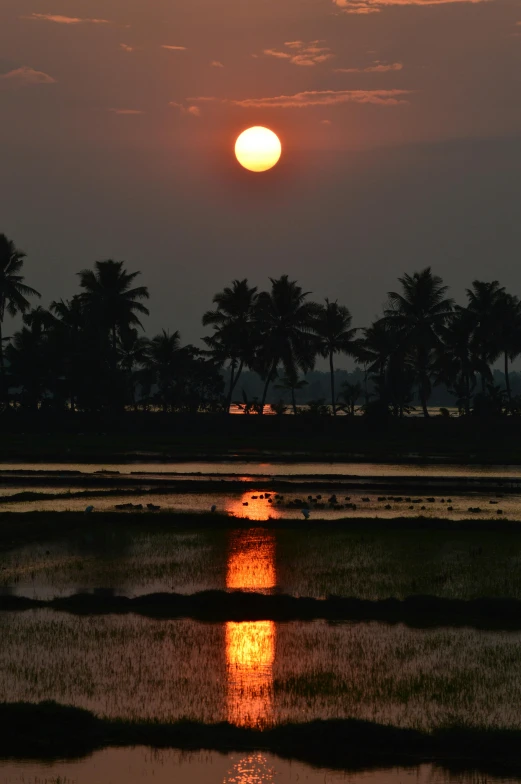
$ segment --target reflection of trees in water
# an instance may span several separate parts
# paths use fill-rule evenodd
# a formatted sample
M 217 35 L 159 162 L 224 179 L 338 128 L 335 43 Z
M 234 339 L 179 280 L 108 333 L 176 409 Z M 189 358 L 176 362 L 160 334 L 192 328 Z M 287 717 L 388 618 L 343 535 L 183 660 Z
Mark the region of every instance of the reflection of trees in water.
M 249 622 L 228 622 L 225 626 L 225 636 L 227 675 L 227 717 L 230 722 L 244 726 L 262 726 L 270 722 L 273 710 L 273 665 L 275 653 L 276 627 L 272 621 L 253 621 Z M 226 585 L 227 589 L 269 592 L 276 586 L 275 541 L 273 532 L 256 528 L 243 531 L 236 531 L 231 534 L 228 559 Z M 231 781 L 249 781 L 247 777 Z

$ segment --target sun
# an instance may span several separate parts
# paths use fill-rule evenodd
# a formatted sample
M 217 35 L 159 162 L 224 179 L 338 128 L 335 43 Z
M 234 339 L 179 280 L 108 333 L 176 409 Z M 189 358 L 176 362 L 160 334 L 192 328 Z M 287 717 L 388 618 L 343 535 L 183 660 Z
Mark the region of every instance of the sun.
M 235 154 L 238 161 L 244 168 L 254 172 L 262 172 L 270 169 L 276 165 L 280 158 L 282 150 L 280 140 L 274 132 L 267 128 L 260 126 L 254 126 L 241 133 L 237 139 L 235 145 Z

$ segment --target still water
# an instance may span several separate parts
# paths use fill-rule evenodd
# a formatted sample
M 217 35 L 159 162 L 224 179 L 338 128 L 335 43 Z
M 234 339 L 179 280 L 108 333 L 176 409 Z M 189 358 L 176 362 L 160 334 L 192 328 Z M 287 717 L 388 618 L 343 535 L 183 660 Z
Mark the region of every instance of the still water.
M 484 782 L 509 784 L 515 780 L 481 776 L 477 774 L 452 775 L 440 768 L 429 765 L 351 773 L 315 768 L 300 762 L 283 760 L 273 755 L 262 752 L 235 753 L 223 754 L 207 751 L 184 753 L 176 751 L 157 751 L 139 747 L 131 749 L 110 749 L 98 752 L 86 759 L 74 761 L 60 761 L 49 763 L 0 761 L 0 784 L 95 784 L 148 784 L 152 781 L 156 784 L 256 784 L 394 784 L 480 784 Z
M 8 463 L 0 463 L 0 473 L 7 471 L 15 473 L 51 471 L 55 473 L 64 472 L 92 473 L 104 471 L 153 476 L 166 476 L 170 474 L 200 474 L 206 476 L 214 474 L 234 476 L 290 476 L 295 475 L 308 476 L 335 475 L 339 476 L 380 477 L 390 476 L 449 477 L 508 477 L 521 478 L 521 466 L 503 465 L 447 465 L 408 463 L 381 463 L 311 462 L 271 462 L 235 460 L 211 461 L 108 463 L 28 463 L 24 462 Z

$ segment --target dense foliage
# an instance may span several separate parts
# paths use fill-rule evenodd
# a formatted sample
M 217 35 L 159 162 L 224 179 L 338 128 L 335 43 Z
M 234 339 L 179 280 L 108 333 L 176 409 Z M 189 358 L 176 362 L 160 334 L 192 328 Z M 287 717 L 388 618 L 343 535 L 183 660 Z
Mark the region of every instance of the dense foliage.
M 397 291 L 390 291 L 382 316 L 366 328 L 353 328 L 349 308 L 327 299 L 321 305 L 286 275 L 271 280 L 268 290 L 259 291 L 245 280 L 236 280 L 213 297 L 214 308 L 203 315 L 202 324 L 212 330 L 203 340 L 205 349 L 181 344 L 180 333 L 164 331 L 150 339 L 143 336 L 141 318 L 150 314 L 144 303 L 149 298 L 148 287 L 134 285 L 141 272 L 128 272 L 122 261 L 104 260 L 78 273 L 80 291 L 68 301 L 52 301 L 47 309 L 30 306 L 30 298 L 41 296 L 24 282 L 22 271 L 25 254 L 4 235 L 0 235 L 0 403 L 3 408 L 46 409 L 94 412 L 133 409 L 191 412 L 228 411 L 235 400 L 248 413 L 263 413 L 270 397 L 273 412 L 285 413 L 287 400 L 296 415 L 298 395 L 306 387 L 318 356 L 329 362 L 330 391 L 328 405 L 323 398 L 308 402 L 308 409 L 318 414 L 354 414 L 360 404 L 367 414 L 405 416 L 418 400 L 425 417 L 434 387 L 443 385 L 453 397 L 462 415 L 521 414 L 521 396 L 514 394 L 509 365 L 521 352 L 521 301 L 495 282 L 473 281 L 465 305 L 457 305 L 448 295 L 448 287 L 429 268 L 399 277 Z M 334 359 L 340 354 L 352 357 L 358 364 L 355 378 L 339 383 Z M 23 328 L 6 338 L 2 330 L 6 316 L 19 313 L 23 316 Z M 254 372 L 261 381 L 258 396 L 250 399 L 239 381 Z M 504 388 L 495 383 L 493 366 L 500 358 L 504 368 Z

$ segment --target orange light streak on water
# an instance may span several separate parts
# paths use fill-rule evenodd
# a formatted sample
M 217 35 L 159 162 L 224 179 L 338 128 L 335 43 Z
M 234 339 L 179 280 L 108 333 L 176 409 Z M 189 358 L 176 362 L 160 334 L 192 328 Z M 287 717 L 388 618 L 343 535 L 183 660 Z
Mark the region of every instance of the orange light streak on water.
M 248 622 L 228 622 L 225 627 L 225 639 L 227 674 L 227 717 L 229 722 L 242 726 L 264 726 L 270 722 L 273 710 L 273 666 L 275 655 L 276 627 L 273 621 L 252 621 Z M 276 586 L 275 549 L 275 540 L 272 532 L 255 529 L 232 534 L 229 552 L 226 585 L 228 589 L 268 592 Z

